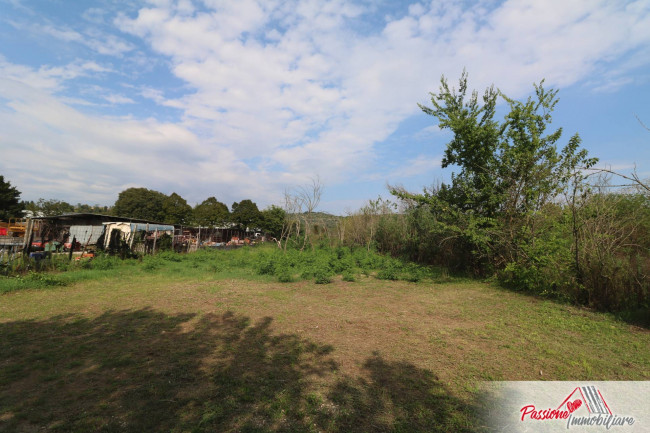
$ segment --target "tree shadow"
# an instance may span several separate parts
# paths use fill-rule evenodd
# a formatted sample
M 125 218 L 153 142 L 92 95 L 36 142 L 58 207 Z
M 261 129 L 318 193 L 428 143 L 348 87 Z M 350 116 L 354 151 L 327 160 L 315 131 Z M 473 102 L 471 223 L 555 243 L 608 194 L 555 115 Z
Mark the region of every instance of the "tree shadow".
M 0 431 L 129 432 L 285 432 L 336 431 L 470 431 L 470 407 L 450 394 L 431 372 L 405 363 L 388 362 L 376 355 L 367 360 L 363 377 L 351 377 L 341 374 L 331 357 L 332 347 L 315 343 L 293 334 L 275 334 L 271 328 L 272 318 L 265 318 L 252 325 L 248 318 L 230 313 L 197 317 L 190 314 L 169 315 L 150 309 L 133 311 L 111 311 L 93 319 L 69 315 L 41 321 L 17 321 L 0 324 Z

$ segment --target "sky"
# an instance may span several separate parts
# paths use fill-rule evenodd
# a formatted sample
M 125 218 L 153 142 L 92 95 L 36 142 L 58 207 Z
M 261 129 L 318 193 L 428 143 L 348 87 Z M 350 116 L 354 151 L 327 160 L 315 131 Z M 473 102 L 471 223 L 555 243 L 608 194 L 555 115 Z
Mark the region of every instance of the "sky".
M 148 0 L 0 0 L 0 173 L 22 192 L 22 200 L 56 199 L 74 203 L 113 205 L 120 191 L 130 187 L 144 187 L 170 194 L 176 191 L 193 206 L 211 195 L 228 204 L 251 198 L 261 208 L 282 202 L 284 192 L 319 179 L 324 189 L 320 210 L 338 214 L 354 211 L 370 199 L 390 197 L 386 185 L 401 185 L 412 191 L 449 179 L 453 169 L 439 166 L 450 134 L 438 128 L 436 119 L 422 112 L 417 103 L 430 105 L 430 92 L 437 92 L 443 75 L 454 85 L 465 68 L 470 87 L 481 92 L 492 84 L 511 98 L 526 99 L 543 78 L 546 87 L 560 90 L 552 125 L 563 128 L 562 147 L 577 132 L 591 155 L 600 158 L 599 166 L 628 173 L 635 168 L 642 177 L 650 177 L 650 133 L 641 122 L 650 127 L 650 1 L 580 0 L 461 1 L 333 0 Z

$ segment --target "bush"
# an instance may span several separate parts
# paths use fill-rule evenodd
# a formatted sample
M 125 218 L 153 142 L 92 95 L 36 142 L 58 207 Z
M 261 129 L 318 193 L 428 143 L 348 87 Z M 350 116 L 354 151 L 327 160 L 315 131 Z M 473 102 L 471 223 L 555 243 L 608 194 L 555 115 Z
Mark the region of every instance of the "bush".
M 90 261 L 92 269 L 105 270 L 112 269 L 120 265 L 121 265 L 121 261 L 118 257 L 105 255 L 104 254 L 100 254 Z
M 384 266 L 377 274 L 376 276 L 378 279 L 395 281 L 399 279 L 400 274 L 402 266 L 400 262 L 394 259 L 388 258 L 385 261 Z
M 278 281 L 284 283 L 293 282 L 294 280 L 293 275 L 291 272 L 289 267 L 282 267 L 278 269 L 276 269 L 276 275 L 278 279 Z
M 348 270 L 348 271 L 343 272 L 342 277 L 343 281 L 350 282 L 355 282 L 356 280 L 354 273 Z
M 422 269 L 418 266 L 414 264 L 410 264 L 406 267 L 405 271 L 404 280 L 411 282 L 418 282 L 422 280 L 423 276 Z
M 316 271 L 314 275 L 316 284 L 329 284 L 331 281 L 331 274 L 328 269 L 321 268 Z

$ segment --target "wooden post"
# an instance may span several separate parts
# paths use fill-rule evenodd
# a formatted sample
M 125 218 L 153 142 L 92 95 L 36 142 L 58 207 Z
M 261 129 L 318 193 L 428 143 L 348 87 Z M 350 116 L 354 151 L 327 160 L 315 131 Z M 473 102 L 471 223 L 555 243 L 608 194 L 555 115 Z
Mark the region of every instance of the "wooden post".
M 74 235 L 71 242 L 71 245 L 69 255 L 69 260 L 72 260 L 72 257 L 76 241 L 76 237 Z
M 26 228 L 23 239 L 23 254 L 24 256 L 28 256 L 30 251 L 32 239 L 33 218 L 28 218 L 28 220 Z
M 156 228 L 154 239 L 152 253 L 153 256 L 155 253 L 156 244 L 158 235 L 158 231 Z

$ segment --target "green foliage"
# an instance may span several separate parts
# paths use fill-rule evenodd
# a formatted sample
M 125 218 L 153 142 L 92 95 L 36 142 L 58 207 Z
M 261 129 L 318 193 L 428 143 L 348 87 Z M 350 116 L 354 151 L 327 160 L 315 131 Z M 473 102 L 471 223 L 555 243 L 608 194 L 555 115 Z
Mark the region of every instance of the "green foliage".
M 8 277 L 0 277 L 0 294 L 13 291 L 25 289 L 43 289 L 67 285 L 66 281 L 56 274 L 44 272 L 33 272 L 33 271 L 23 275 Z
M 294 281 L 294 277 L 292 272 L 291 271 L 290 267 L 286 266 L 279 266 L 276 271 L 276 274 L 279 282 L 286 283 L 292 282 Z
M 117 200 L 114 205 L 113 211 L 116 216 L 128 217 L 161 222 L 165 220 L 164 204 L 167 196 L 160 192 L 143 188 L 129 188 L 119 193 Z
M 90 261 L 92 269 L 102 270 L 106 270 L 113 269 L 118 267 L 122 264 L 122 260 L 115 256 L 104 254 L 99 254 Z
M 192 214 L 192 208 L 181 196 L 173 192 L 172 194 L 164 199 L 162 204 L 162 208 L 164 215 L 164 222 L 168 224 L 181 225 L 188 225 L 190 222 Z
M 197 225 L 206 227 L 223 227 L 230 219 L 230 213 L 227 206 L 223 203 L 218 201 L 215 197 L 210 197 L 195 207 L 193 211 L 193 222 Z
M 383 266 L 379 271 L 376 276 L 378 279 L 395 281 L 399 279 L 402 268 L 402 266 L 400 262 L 394 259 L 388 259 Z
M 261 215 L 257 205 L 247 198 L 238 203 L 236 202 L 232 203 L 231 221 L 236 224 L 242 231 L 248 228 L 252 229 L 256 228 L 260 225 Z
M 8 181 L 4 181 L 4 176 L 0 175 L 0 221 L 6 221 L 11 218 L 21 217 L 24 206 L 20 199 L 21 192 Z
M 301 251 L 297 249 L 280 250 L 274 243 L 253 247 L 244 247 L 231 250 L 220 250 L 202 249 L 194 253 L 184 254 L 164 250 L 155 255 L 147 255 L 137 258 L 124 258 L 100 253 L 93 259 L 67 261 L 67 255 L 55 255 L 52 259 L 41 261 L 39 265 L 40 272 L 34 272 L 35 262 L 27 261 L 27 267 L 15 267 L 13 272 L 27 273 L 22 276 L 0 279 L 0 292 L 29 288 L 41 288 L 59 284 L 68 284 L 77 281 L 141 272 L 167 275 L 171 278 L 203 279 L 242 278 L 268 280 L 269 276 L 281 282 L 292 282 L 298 280 L 311 280 L 318 284 L 332 283 L 336 275 L 342 275 L 343 281 L 355 281 L 358 274 L 372 275 L 391 280 L 403 279 L 407 281 L 417 281 L 434 275 L 427 268 L 416 264 L 405 265 L 400 261 L 363 248 L 352 249 L 347 247 L 325 248 Z
M 75 211 L 74 206 L 67 202 L 53 199 L 47 199 L 40 198 L 37 202 L 32 210 L 36 213 L 41 213 L 45 216 L 53 216 L 71 213 Z
M 486 90 L 480 104 L 477 91 L 467 97 L 467 75 L 464 71 L 460 79 L 458 91 L 450 88 L 443 76 L 439 94 L 431 94 L 432 108 L 419 105 L 424 112 L 437 118 L 440 129 L 449 129 L 455 137 L 448 143 L 442 163 L 443 168 L 453 165 L 459 166 L 460 172 L 453 175 L 451 185 L 443 184 L 435 196 L 422 198 L 436 199 L 467 214 L 488 218 L 519 215 L 538 210 L 564 190 L 577 167 L 587 168 L 593 166 L 598 160 L 588 158 L 586 150 L 579 150 L 580 138 L 576 133 L 559 153 L 556 146 L 562 134 L 561 128 L 546 135 L 546 127 L 552 123 L 551 114 L 558 101 L 557 90 L 545 90 L 542 82 L 535 86 L 535 97 L 530 97 L 524 102 L 513 100 L 491 87 Z M 500 95 L 511 108 L 501 123 L 495 120 L 495 108 Z
M 278 206 L 273 205 L 268 208 L 261 211 L 260 216 L 259 228 L 265 232 L 277 238 L 281 236 L 286 217 L 287 217 L 286 212 Z

